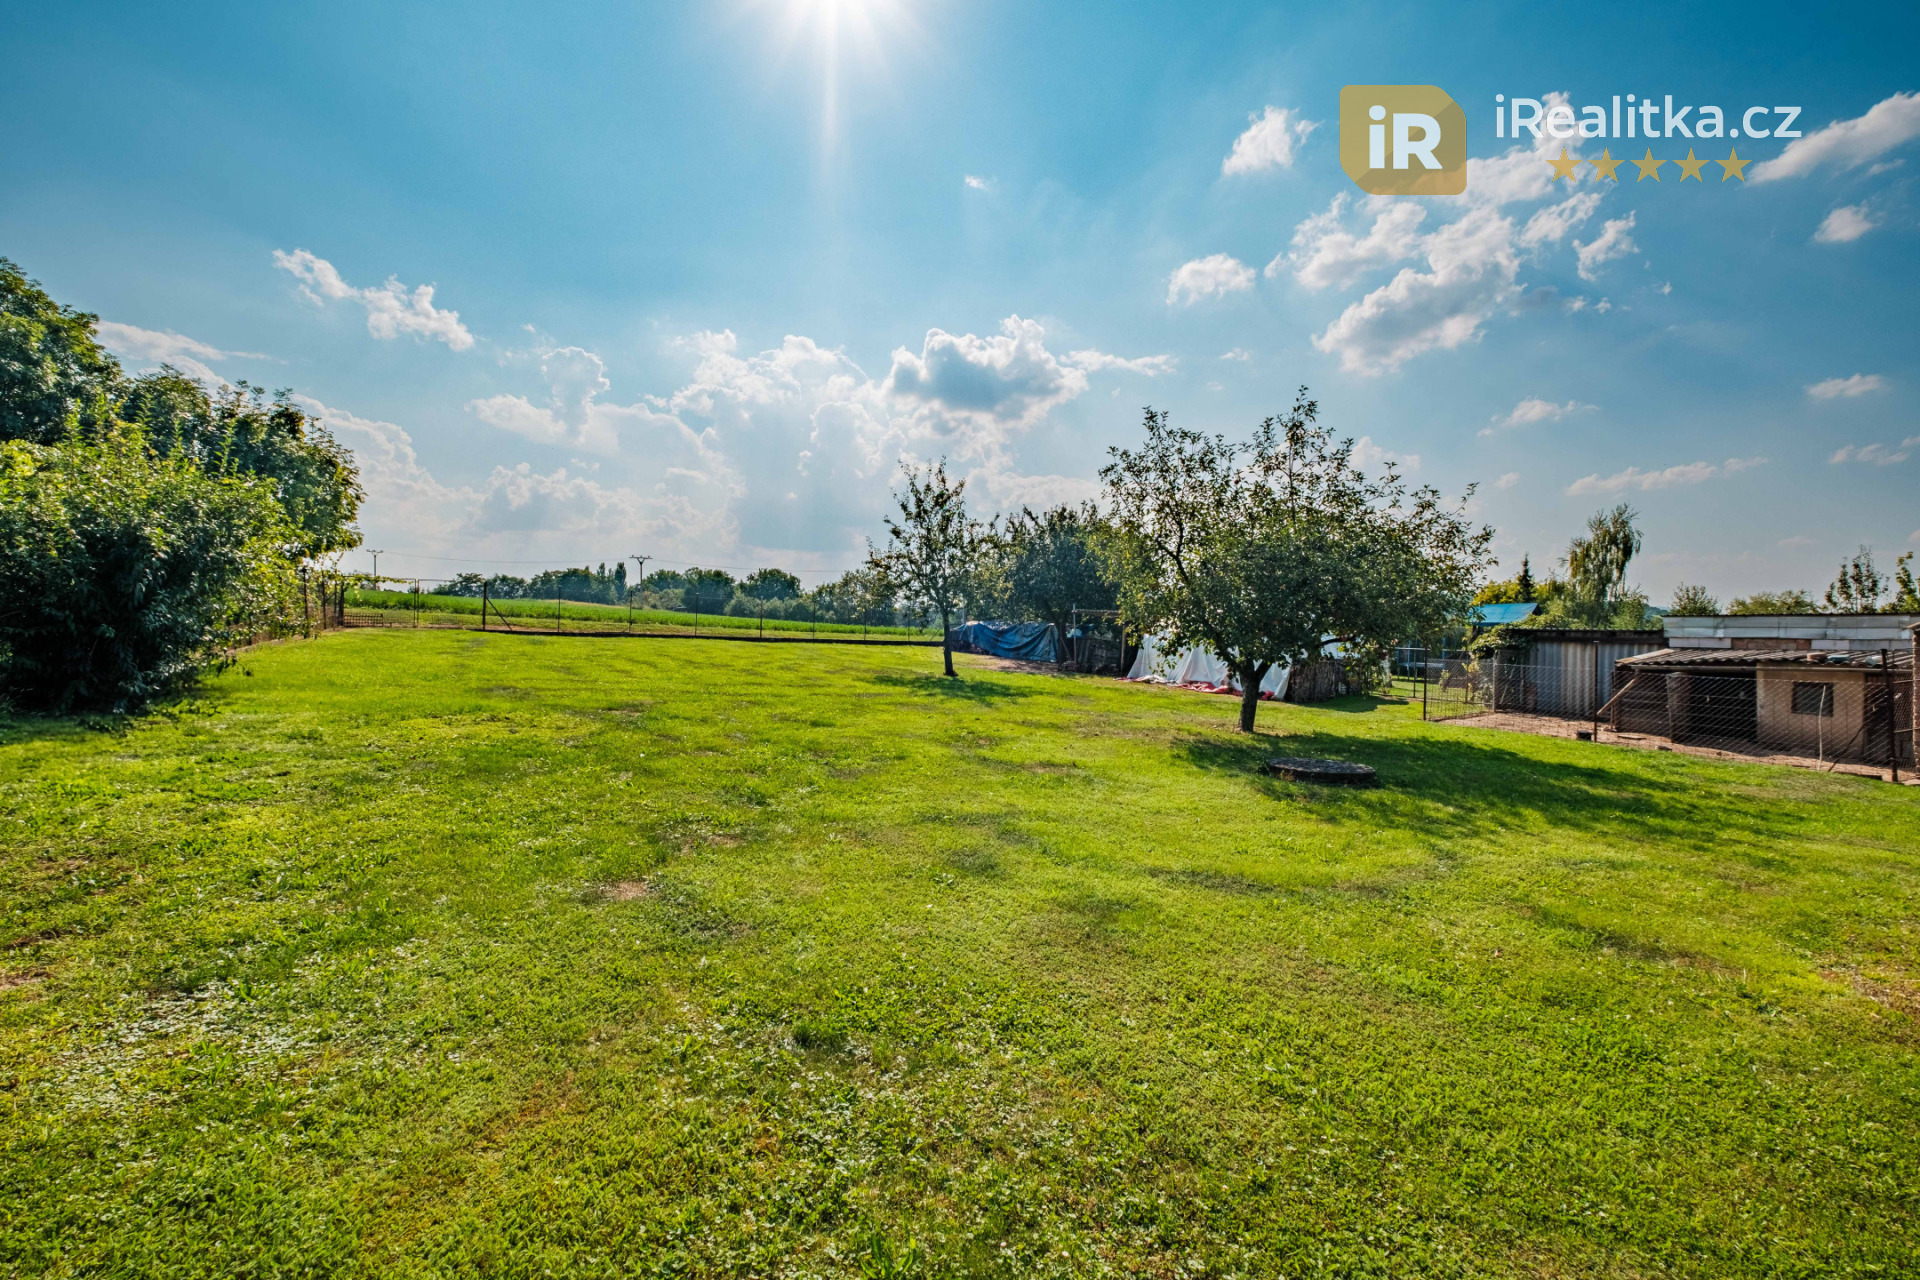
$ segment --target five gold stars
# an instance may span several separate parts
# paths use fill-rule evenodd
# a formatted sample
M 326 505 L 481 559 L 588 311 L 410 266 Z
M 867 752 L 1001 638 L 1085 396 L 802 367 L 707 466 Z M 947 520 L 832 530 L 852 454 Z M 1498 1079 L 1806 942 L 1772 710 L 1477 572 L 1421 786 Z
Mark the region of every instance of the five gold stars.
M 1647 148 L 1643 159 L 1613 158 L 1610 149 L 1603 149 L 1601 156 L 1584 160 L 1570 155 L 1568 147 L 1562 146 L 1559 158 L 1546 158 L 1554 172 L 1550 182 L 1565 179 L 1572 183 L 1579 182 L 1579 168 L 1584 163 L 1594 168 L 1594 181 L 1609 179 L 1619 182 L 1617 170 L 1620 164 L 1629 162 L 1638 167 L 1639 172 L 1636 181 L 1643 181 L 1650 177 L 1657 182 L 1661 180 L 1660 169 L 1667 161 L 1654 159 L 1651 148 Z M 1684 182 L 1688 177 L 1704 183 L 1702 170 L 1707 163 L 1717 163 L 1723 170 L 1721 182 L 1734 178 L 1745 182 L 1744 168 L 1751 161 L 1741 159 L 1736 149 L 1731 149 L 1726 160 L 1713 160 L 1698 157 L 1694 149 L 1690 147 L 1684 160 L 1675 161 L 1680 171 L 1680 181 Z

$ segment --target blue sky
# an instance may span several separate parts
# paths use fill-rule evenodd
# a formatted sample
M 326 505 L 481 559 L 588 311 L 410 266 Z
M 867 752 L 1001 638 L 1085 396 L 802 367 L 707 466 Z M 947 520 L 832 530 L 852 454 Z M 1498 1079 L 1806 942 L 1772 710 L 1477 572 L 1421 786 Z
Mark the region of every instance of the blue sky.
M 1643 513 L 1647 549 L 1634 575 L 1659 602 L 1683 579 L 1721 593 L 1826 584 L 1839 558 L 1870 542 L 1885 564 L 1920 540 L 1920 364 L 1912 298 L 1920 281 L 1920 106 L 1913 6 L 1032 5 L 928 0 L 718 0 L 675 4 L 10 6 L 0 47 L 0 248 L 63 300 L 89 309 L 132 369 L 167 359 L 207 375 L 294 389 L 361 456 L 370 494 L 362 523 L 386 570 L 426 576 L 652 554 L 660 564 L 787 565 L 812 580 L 858 563 L 903 458 L 950 457 L 982 511 L 1090 496 L 1107 447 L 1134 442 L 1146 403 L 1193 427 L 1242 434 L 1308 384 L 1331 426 L 1451 494 L 1472 482 L 1505 564 L 1549 565 L 1593 509 L 1626 499 Z M 1604 104 L 1627 92 L 1704 105 L 1800 105 L 1799 140 L 1739 140 L 1748 181 L 1631 180 L 1548 183 L 1547 147 L 1493 137 L 1495 94 Z M 1337 165 L 1337 94 L 1346 83 L 1437 83 L 1466 109 L 1474 168 L 1465 197 L 1366 198 Z M 1605 141 L 1677 162 L 1685 141 Z

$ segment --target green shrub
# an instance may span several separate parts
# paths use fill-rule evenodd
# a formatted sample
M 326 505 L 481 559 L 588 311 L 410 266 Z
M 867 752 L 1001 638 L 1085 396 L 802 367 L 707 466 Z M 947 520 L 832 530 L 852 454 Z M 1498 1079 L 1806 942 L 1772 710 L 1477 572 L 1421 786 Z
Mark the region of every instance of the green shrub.
M 58 713 L 87 709 L 131 711 L 190 682 L 204 670 L 219 665 L 231 644 L 271 626 L 289 605 L 294 586 L 289 556 L 301 539 L 266 482 L 242 475 L 211 476 L 188 459 L 154 457 L 137 431 L 46 447 L 18 441 L 0 443 L 0 692 L 17 708 Z

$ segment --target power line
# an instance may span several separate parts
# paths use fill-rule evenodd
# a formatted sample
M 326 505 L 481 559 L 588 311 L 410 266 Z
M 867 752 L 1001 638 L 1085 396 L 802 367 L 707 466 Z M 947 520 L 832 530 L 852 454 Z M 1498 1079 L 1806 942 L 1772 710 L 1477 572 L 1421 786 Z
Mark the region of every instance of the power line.
M 591 566 L 562 565 L 556 558 L 525 560 L 499 558 L 470 558 L 441 556 L 419 553 L 383 549 L 376 554 L 392 557 L 403 557 L 443 563 L 458 564 L 538 566 L 571 568 Z M 765 565 L 722 564 L 710 562 L 682 562 L 653 557 L 646 557 L 647 562 L 656 562 L 662 566 L 682 569 L 701 568 L 748 572 L 771 566 Z M 796 573 L 841 574 L 866 567 L 863 561 L 860 565 L 822 568 L 804 568 L 791 571 Z

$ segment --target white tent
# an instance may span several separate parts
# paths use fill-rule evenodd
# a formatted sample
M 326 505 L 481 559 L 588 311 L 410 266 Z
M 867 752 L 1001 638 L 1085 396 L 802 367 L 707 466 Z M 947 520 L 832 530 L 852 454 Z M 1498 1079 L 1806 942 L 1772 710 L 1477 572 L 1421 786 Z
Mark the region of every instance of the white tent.
M 1127 674 L 1127 679 L 1146 680 L 1176 684 L 1201 683 L 1238 688 L 1237 682 L 1225 665 L 1211 651 L 1197 647 L 1179 651 L 1169 651 L 1164 646 L 1164 636 L 1148 635 L 1141 643 L 1135 663 Z M 1290 667 L 1275 665 L 1262 679 L 1260 689 L 1277 700 L 1284 699 Z

